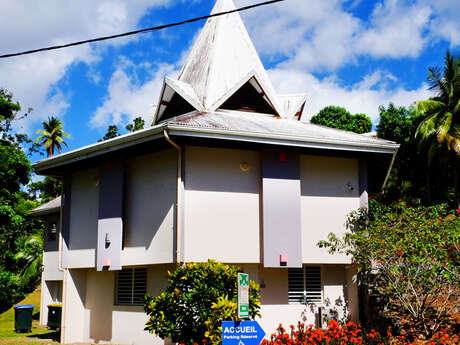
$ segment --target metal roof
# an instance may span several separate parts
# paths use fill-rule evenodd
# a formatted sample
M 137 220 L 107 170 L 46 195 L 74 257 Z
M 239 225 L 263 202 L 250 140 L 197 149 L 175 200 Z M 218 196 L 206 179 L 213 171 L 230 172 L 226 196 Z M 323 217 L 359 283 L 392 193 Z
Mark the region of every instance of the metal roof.
M 58 196 L 58 197 L 48 202 L 41 205 L 29 212 L 30 215 L 36 216 L 40 216 L 48 214 L 60 212 L 61 204 L 61 196 Z
M 37 172 L 55 167 L 65 165 L 157 139 L 163 138 L 163 131 L 166 130 L 172 135 L 230 140 L 288 146 L 299 147 L 394 154 L 400 145 L 393 142 L 364 135 L 288 119 L 275 118 L 269 115 L 236 111 L 219 110 L 214 112 L 200 112 L 196 111 L 173 118 L 158 125 L 142 130 L 90 145 L 42 160 L 33 165 Z
M 236 111 L 220 110 L 215 112 L 194 112 L 174 118 L 167 122 L 167 127 L 173 135 L 181 131 L 189 133 L 194 132 L 196 136 L 204 136 L 198 134 L 220 134 L 224 136 L 228 136 L 252 138 L 251 142 L 260 137 L 259 141 L 275 139 L 288 145 L 294 146 L 321 147 L 334 149 L 388 153 L 392 153 L 400 146 L 393 142 L 360 134 L 299 121 L 293 121 L 289 119 L 274 118 L 269 115 Z

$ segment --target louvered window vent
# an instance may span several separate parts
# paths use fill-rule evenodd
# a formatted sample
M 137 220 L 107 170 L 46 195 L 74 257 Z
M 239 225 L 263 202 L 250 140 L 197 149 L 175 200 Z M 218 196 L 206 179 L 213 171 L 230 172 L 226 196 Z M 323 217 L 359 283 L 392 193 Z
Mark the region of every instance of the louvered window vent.
M 144 303 L 144 296 L 147 290 L 147 268 L 133 268 L 131 269 L 124 269 L 117 272 L 116 290 L 116 294 L 115 303 L 118 305 L 127 305 L 142 306 Z
M 301 268 L 288 268 L 288 300 L 290 304 L 302 304 L 318 302 L 322 302 L 322 290 L 321 271 L 321 267 L 317 266 L 308 266 Z

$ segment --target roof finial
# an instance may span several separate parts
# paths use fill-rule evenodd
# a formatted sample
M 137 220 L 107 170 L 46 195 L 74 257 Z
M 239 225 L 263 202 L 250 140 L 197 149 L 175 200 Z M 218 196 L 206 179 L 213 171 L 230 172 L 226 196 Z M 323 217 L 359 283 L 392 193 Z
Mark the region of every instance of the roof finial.
M 234 0 L 216 0 L 216 2 L 212 11 L 211 14 L 214 14 L 220 12 L 224 12 L 234 10 L 236 9 L 236 7 L 233 1 Z

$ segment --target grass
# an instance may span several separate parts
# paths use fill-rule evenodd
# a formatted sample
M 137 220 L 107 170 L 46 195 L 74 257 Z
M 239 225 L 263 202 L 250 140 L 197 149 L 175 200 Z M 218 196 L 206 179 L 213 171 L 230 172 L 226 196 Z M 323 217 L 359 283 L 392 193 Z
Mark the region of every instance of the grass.
M 58 344 L 60 343 L 49 339 L 59 339 L 58 335 L 56 331 L 48 330 L 46 326 L 40 326 L 39 323 L 40 297 L 40 289 L 38 288 L 18 304 L 33 304 L 34 306 L 33 314 L 32 329 L 30 333 L 16 333 L 14 330 L 14 306 L 7 311 L 0 315 L 0 345 L 18 345 L 25 344 L 29 345 Z

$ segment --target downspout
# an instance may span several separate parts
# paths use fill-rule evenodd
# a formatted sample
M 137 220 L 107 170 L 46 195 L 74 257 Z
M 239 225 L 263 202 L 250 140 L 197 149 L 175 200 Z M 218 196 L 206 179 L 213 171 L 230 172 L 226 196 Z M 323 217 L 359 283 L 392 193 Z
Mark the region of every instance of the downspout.
M 176 211 L 176 263 L 179 264 L 181 263 L 181 245 L 182 237 L 181 239 L 182 223 L 182 208 L 183 204 L 182 202 L 183 188 L 184 188 L 182 180 L 182 148 L 178 144 L 171 140 L 166 129 L 164 129 L 163 133 L 165 140 L 171 144 L 177 151 L 178 155 L 177 164 L 177 178 Z
M 63 238 L 62 233 L 63 215 L 64 207 L 63 200 L 65 203 L 64 188 L 63 184 L 61 192 L 61 201 L 60 222 L 59 226 L 58 249 L 58 270 L 63 272 L 62 291 L 62 299 L 61 303 L 62 307 L 61 312 L 61 318 L 60 341 L 61 345 L 64 343 L 66 328 L 65 316 L 66 314 L 66 303 L 65 302 L 67 286 L 67 269 L 62 268 L 62 258 Z
M 389 178 L 394 162 L 397 155 L 397 153 L 399 149 L 399 146 L 394 152 L 390 164 L 389 168 L 382 186 L 381 189 L 380 193 L 383 194 L 384 188 L 385 188 Z

